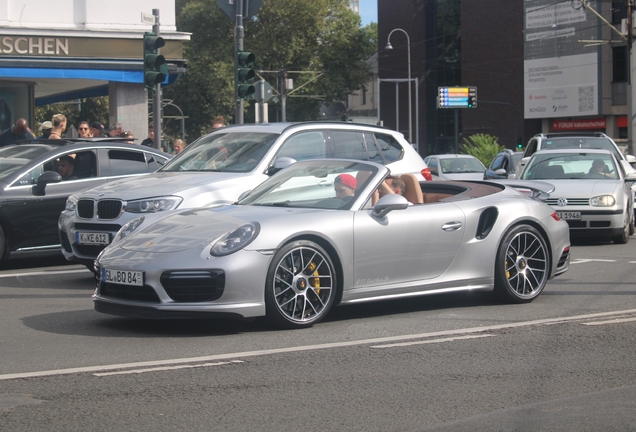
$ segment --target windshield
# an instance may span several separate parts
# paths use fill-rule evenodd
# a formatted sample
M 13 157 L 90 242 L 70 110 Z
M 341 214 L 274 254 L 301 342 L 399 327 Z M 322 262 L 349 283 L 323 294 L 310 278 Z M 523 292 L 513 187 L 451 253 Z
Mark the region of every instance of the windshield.
M 191 171 L 226 172 L 248 172 L 254 169 L 271 147 L 279 135 L 270 133 L 254 132 L 228 132 L 224 133 L 216 133 L 203 137 L 186 147 L 187 148 L 158 171 L 176 172 Z
M 589 137 L 582 138 L 580 137 L 559 137 L 545 140 L 540 150 L 578 149 L 602 149 L 611 151 L 618 160 L 622 160 L 623 156 L 612 142 L 605 138 Z
M 4 179 L 32 160 L 50 151 L 50 149 L 44 146 L 28 145 L 17 145 L 0 148 L 0 179 Z
M 318 160 L 297 163 L 282 171 L 259 186 L 246 197 L 238 203 L 242 205 L 249 205 L 348 210 L 360 193 L 373 178 L 377 172 L 377 168 L 370 165 L 347 161 L 330 161 Z
M 552 153 L 548 154 L 534 154 L 522 176 L 522 179 L 529 180 L 554 179 L 582 179 L 615 180 L 619 178 L 614 160 L 610 154 L 588 153 L 572 154 L 562 153 Z
M 483 173 L 486 169 L 484 165 L 476 158 L 446 158 L 440 159 L 441 167 L 443 173 L 451 174 L 462 173 Z

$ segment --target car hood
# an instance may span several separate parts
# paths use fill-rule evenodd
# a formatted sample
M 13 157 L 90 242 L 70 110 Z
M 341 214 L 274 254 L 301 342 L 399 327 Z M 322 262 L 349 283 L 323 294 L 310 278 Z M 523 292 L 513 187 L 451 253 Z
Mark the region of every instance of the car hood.
M 81 197 L 99 199 L 116 198 L 124 201 L 155 196 L 170 195 L 180 195 L 183 191 L 207 184 L 206 191 L 223 188 L 229 182 L 250 175 L 250 173 L 204 172 L 156 172 L 150 174 L 109 182 L 100 186 L 89 189 L 81 194 Z
M 261 222 L 271 218 L 278 218 L 296 214 L 302 214 L 319 211 L 315 209 L 308 209 L 227 205 L 222 207 L 212 208 L 202 208 L 179 211 L 141 228 L 122 242 L 119 247 L 128 250 L 155 253 L 174 253 L 194 247 L 203 247 L 229 232 L 250 222 Z
M 584 198 L 589 198 L 595 196 L 608 194 L 609 195 L 613 194 L 616 190 L 617 186 L 622 182 L 619 180 L 590 180 L 586 179 L 566 180 L 554 180 L 543 180 L 554 185 L 556 189 L 550 194 L 551 197 Z

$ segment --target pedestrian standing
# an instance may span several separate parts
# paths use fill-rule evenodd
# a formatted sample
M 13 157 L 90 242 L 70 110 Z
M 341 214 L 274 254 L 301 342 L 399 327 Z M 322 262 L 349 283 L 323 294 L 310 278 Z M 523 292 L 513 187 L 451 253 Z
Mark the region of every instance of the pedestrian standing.
M 48 139 L 61 139 L 63 134 L 66 129 L 67 119 L 63 114 L 55 114 L 52 118 L 52 129 Z
M 34 136 L 29 130 L 27 121 L 23 118 L 19 118 L 12 127 L 6 130 L 0 134 L 0 147 L 13 144 L 20 140 L 34 139 Z
M 91 137 L 89 125 L 87 121 L 81 121 L 78 125 L 77 131 L 78 130 L 79 137 L 86 138 Z
M 150 121 L 148 131 L 148 137 L 141 142 L 141 145 L 150 147 L 154 148 L 155 147 L 154 138 L 154 123 Z

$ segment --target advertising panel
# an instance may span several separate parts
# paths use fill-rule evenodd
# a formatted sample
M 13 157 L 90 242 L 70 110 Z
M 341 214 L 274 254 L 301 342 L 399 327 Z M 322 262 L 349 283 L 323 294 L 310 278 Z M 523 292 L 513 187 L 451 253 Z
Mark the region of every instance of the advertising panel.
M 554 0 L 525 0 L 524 87 L 524 117 L 528 119 L 535 118 L 549 118 L 599 115 L 599 46 L 587 46 L 579 40 L 599 39 L 599 31 L 598 18 L 593 13 L 588 11 L 578 2 L 554 2 Z M 590 0 L 589 4 L 597 10 L 598 2 Z

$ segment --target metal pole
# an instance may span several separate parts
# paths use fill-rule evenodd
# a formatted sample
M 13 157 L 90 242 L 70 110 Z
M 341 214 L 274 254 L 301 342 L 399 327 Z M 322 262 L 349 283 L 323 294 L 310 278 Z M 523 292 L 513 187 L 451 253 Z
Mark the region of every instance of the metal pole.
M 396 130 L 400 131 L 399 130 L 399 89 L 397 81 L 395 85 L 396 99 Z
M 153 98 L 153 114 L 154 136 L 154 147 L 157 149 L 161 149 L 162 133 L 162 95 L 161 84 L 156 84 L 156 86 Z M 153 26 L 153 32 L 156 36 L 160 37 L 160 16 L 159 9 L 153 9 L 152 12 L 155 18 L 155 23 Z M 160 50 L 158 48 L 157 53 L 159 54 Z
M 408 104 L 409 122 L 408 120 L 409 128 L 409 141 L 412 145 L 413 141 L 412 130 L 412 106 L 411 83 L 411 65 L 410 42 L 410 38 L 407 32 L 400 28 L 396 28 L 391 31 L 388 36 L 386 49 L 392 49 L 390 42 L 390 38 L 392 34 L 396 31 L 400 31 L 406 35 L 407 41 L 407 64 L 408 68 L 407 72 L 408 76 Z
M 416 132 L 416 140 L 415 147 L 417 152 L 419 153 L 420 149 L 419 148 L 419 89 L 417 85 L 415 86 L 416 104 L 416 126 L 415 124 Z
M 236 46 L 235 53 L 235 77 L 234 81 L 235 85 L 235 97 L 236 101 L 235 118 L 235 124 L 244 124 L 243 99 L 238 94 L 238 52 L 243 50 L 244 31 L 243 22 L 243 6 L 244 0 L 239 0 L 236 5 L 235 42 Z
M 284 68 L 281 72 L 281 81 L 282 79 L 281 88 L 281 105 L 282 119 L 281 117 L 282 122 L 286 122 L 287 121 L 286 116 L 286 105 L 287 83 L 287 72 Z

